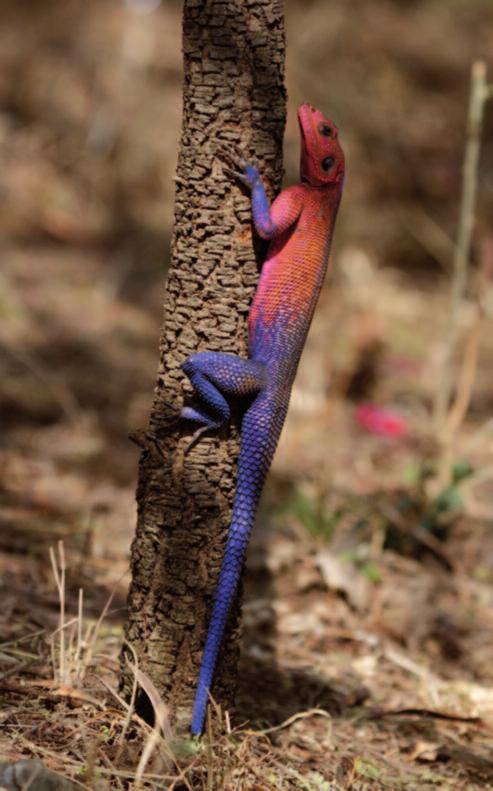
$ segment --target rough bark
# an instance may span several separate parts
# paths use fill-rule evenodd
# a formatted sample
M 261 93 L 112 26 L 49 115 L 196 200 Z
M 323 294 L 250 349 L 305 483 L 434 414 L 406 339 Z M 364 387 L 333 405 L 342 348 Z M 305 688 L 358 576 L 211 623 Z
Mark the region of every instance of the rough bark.
M 164 315 L 160 343 L 160 365 L 148 431 L 138 434 L 143 447 L 139 468 L 137 529 L 131 552 L 132 581 L 129 594 L 126 639 L 135 652 L 141 669 L 149 675 L 176 717 L 177 726 L 189 725 L 192 700 L 230 517 L 234 492 L 239 439 L 237 422 L 218 436 L 206 437 L 186 456 L 183 452 L 191 436 L 175 425 L 185 393 L 191 394 L 179 366 L 189 354 L 202 349 L 246 354 L 248 308 L 258 279 L 259 264 L 253 249 L 249 196 L 224 174 L 216 148 L 236 145 L 259 162 L 267 184 L 276 192 L 282 175 L 282 141 L 285 119 L 283 0 L 185 0 L 183 28 L 184 75 L 183 124 L 177 165 L 175 219 L 171 266 L 164 295 Z M 236 682 L 239 633 L 239 606 L 237 602 L 220 658 L 212 695 L 230 710 Z M 146 699 L 142 691 L 138 703 L 141 713 L 146 714 Z M 124 665 L 122 683 L 128 694 L 129 680 Z

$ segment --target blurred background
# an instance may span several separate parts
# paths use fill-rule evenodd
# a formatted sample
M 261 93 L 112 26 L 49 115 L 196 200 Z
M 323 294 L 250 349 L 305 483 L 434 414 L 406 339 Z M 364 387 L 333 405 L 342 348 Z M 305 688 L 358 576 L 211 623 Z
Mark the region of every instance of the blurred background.
M 332 274 L 322 296 L 293 395 L 292 407 L 272 472 L 251 557 L 245 613 L 247 653 L 282 656 L 294 666 L 306 664 L 338 677 L 349 669 L 369 700 L 493 716 L 493 603 L 492 468 L 493 344 L 490 277 L 493 266 L 493 107 L 486 105 L 472 266 L 460 315 L 455 367 L 473 382 L 467 418 L 461 421 L 452 455 L 453 479 L 436 482 L 441 453 L 431 417 L 446 335 L 453 253 L 458 221 L 471 63 L 485 58 L 493 83 L 493 4 L 488 0 L 286 0 L 288 116 L 285 144 L 286 184 L 296 181 L 299 149 L 295 107 L 304 100 L 316 105 L 338 124 L 347 157 L 347 180 L 332 256 Z M 175 163 L 181 116 L 181 3 L 170 0 L 3 0 L 0 7 L 0 450 L 2 639 L 56 627 L 58 604 L 47 549 L 62 539 L 71 562 L 69 601 L 84 586 L 88 619 L 97 616 L 110 590 L 117 589 L 104 645 L 115 657 L 121 636 L 129 547 L 135 523 L 134 497 L 138 454 L 126 435 L 146 424 L 154 387 L 162 296 L 171 235 Z M 396 747 L 426 763 L 436 761 L 441 737 L 394 733 Z M 475 768 L 447 756 L 457 782 L 474 782 Z M 381 730 L 368 732 L 368 748 L 379 754 Z M 32 651 L 43 658 L 42 640 Z M 263 610 L 268 589 L 270 617 Z

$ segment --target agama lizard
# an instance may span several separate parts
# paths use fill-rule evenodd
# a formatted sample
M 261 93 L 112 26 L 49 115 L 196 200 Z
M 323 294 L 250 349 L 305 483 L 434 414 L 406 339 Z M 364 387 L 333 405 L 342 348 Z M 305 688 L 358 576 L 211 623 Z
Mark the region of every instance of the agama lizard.
M 249 359 L 218 352 L 202 352 L 190 356 L 182 366 L 199 398 L 199 407 L 183 407 L 182 417 L 200 424 L 202 431 L 220 427 L 230 416 L 229 397 L 247 396 L 251 399 L 242 419 L 237 483 L 231 525 L 229 529 L 197 686 L 191 730 L 195 736 L 202 732 L 209 692 L 221 643 L 242 570 L 245 555 L 259 500 L 286 416 L 292 385 L 327 267 L 330 246 L 344 181 L 344 155 L 340 145 L 336 126 L 312 106 L 303 103 L 298 111 L 301 140 L 300 184 L 285 189 L 270 206 L 257 168 L 241 159 L 230 158 L 237 170 L 227 169 L 251 189 L 253 222 L 258 235 L 270 243 L 249 315 Z

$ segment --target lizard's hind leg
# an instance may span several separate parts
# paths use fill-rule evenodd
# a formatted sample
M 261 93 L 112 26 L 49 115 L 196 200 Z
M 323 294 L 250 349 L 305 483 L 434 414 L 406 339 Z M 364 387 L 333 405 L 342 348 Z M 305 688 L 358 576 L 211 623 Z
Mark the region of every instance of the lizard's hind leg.
M 194 407 L 183 407 L 181 417 L 201 424 L 201 428 L 196 432 L 188 449 L 200 438 L 205 431 L 221 427 L 230 417 L 230 407 L 224 395 L 236 397 L 253 395 L 261 390 L 265 382 L 265 366 L 261 363 L 248 359 L 244 359 L 235 355 L 217 352 L 202 352 L 190 356 L 181 366 L 196 391 L 200 404 Z

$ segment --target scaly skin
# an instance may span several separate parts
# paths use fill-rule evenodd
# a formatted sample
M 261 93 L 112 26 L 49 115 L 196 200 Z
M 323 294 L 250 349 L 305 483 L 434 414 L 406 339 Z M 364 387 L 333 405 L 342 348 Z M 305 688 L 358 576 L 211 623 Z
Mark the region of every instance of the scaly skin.
M 192 733 L 197 736 L 202 732 L 207 704 L 217 658 L 231 607 L 235 597 L 249 539 L 261 493 L 278 441 L 287 411 L 292 385 L 327 267 L 330 245 L 344 180 L 344 156 L 338 140 L 337 128 L 316 109 L 304 103 L 298 110 L 301 139 L 301 183 L 282 191 L 270 208 L 258 170 L 241 159 L 229 158 L 239 168 L 238 172 L 228 170 L 251 189 L 253 222 L 257 232 L 262 238 L 271 240 L 249 316 L 249 360 L 223 353 L 203 352 L 189 357 L 182 366 L 200 399 L 200 407 L 184 407 L 181 416 L 202 425 L 197 435 L 223 424 L 230 416 L 228 397 L 251 396 L 251 401 L 243 416 L 236 496 L 199 676 L 192 722 Z

